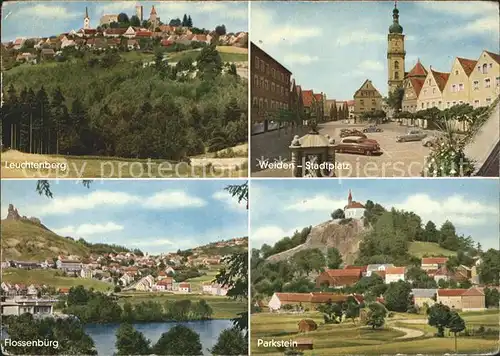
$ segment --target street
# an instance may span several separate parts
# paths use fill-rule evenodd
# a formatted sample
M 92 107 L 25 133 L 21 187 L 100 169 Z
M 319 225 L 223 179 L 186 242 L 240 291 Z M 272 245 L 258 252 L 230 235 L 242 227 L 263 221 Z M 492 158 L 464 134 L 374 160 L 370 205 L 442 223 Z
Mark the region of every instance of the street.
M 367 137 L 378 141 L 383 153 L 379 155 L 367 156 L 355 154 L 342 154 L 336 153 L 336 161 L 350 168 L 342 170 L 336 169 L 336 177 L 413 177 L 420 176 L 424 166 L 425 156 L 429 153 L 429 148 L 423 147 L 421 141 L 400 143 L 396 142 L 396 136 L 402 135 L 409 129 L 396 123 L 392 122 L 378 126 L 385 131 L 378 133 L 366 133 Z M 302 136 L 308 132 L 308 128 L 300 128 L 298 133 L 288 130 L 288 133 L 275 131 L 257 135 L 251 137 L 251 171 L 253 177 L 291 177 L 291 169 L 262 169 L 259 165 L 259 160 L 268 159 L 270 163 L 277 160 L 290 162 L 290 153 L 289 146 L 295 134 Z M 320 134 L 327 135 L 334 138 L 336 142 L 340 141 L 340 130 L 344 128 L 353 128 L 361 130 L 368 125 L 364 124 L 348 124 L 338 121 L 333 121 L 318 125 Z M 430 135 L 430 131 L 425 131 Z

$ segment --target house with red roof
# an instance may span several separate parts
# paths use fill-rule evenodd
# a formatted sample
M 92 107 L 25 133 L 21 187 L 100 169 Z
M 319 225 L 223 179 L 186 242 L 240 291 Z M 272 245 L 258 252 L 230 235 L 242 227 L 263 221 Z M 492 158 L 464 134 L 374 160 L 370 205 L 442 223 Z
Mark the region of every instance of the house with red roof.
M 448 260 L 448 257 L 423 257 L 421 260 L 421 267 L 424 271 L 431 270 L 436 270 L 445 265 Z
M 424 83 L 427 76 L 427 71 L 418 58 L 417 62 L 410 72 L 407 73 L 403 82 L 404 94 L 402 104 L 402 111 L 413 112 L 417 111 L 417 100 Z
M 165 277 L 167 278 L 159 279 L 153 287 L 153 290 L 160 291 L 172 291 L 173 289 L 173 285 L 174 281 L 173 278 L 169 277 Z
M 331 287 L 340 287 L 349 286 L 357 282 L 361 279 L 362 275 L 361 269 L 327 269 L 320 274 L 316 279 L 316 287 L 320 287 L 324 286 Z
M 469 77 L 470 85 L 470 104 L 475 107 L 488 106 L 497 98 L 500 93 L 500 54 L 484 50 L 480 55 L 476 62 L 475 66 Z
M 456 57 L 453 63 L 448 80 L 443 91 L 443 101 L 445 104 L 445 108 L 449 108 L 453 106 L 468 103 L 471 89 L 470 86 L 470 77 L 476 66 L 477 60 L 458 57 Z
M 291 305 L 314 308 L 319 304 L 328 303 L 326 302 L 341 303 L 347 301 L 349 297 L 353 297 L 357 303 L 363 303 L 363 296 L 356 294 L 340 294 L 328 292 L 293 293 L 285 293 L 275 292 L 267 304 L 270 311 L 278 311 L 285 305 Z
M 450 76 L 450 72 L 441 72 L 434 70 L 431 66 L 425 79 L 421 90 L 417 100 L 417 110 L 422 110 L 429 109 L 434 107 L 441 110 L 445 108 L 445 106 L 443 103 L 443 95 L 445 87 Z
M 191 291 L 191 287 L 190 283 L 179 283 L 178 286 L 178 291 L 182 293 L 190 293 Z
M 453 309 L 465 311 L 477 311 L 485 309 L 485 296 L 483 291 L 479 288 L 475 287 L 472 287 L 468 289 L 437 289 L 437 302 L 448 306 Z
M 406 268 L 404 267 L 388 267 L 385 271 L 385 283 L 388 284 L 393 282 L 404 281 L 405 281 L 405 276 Z

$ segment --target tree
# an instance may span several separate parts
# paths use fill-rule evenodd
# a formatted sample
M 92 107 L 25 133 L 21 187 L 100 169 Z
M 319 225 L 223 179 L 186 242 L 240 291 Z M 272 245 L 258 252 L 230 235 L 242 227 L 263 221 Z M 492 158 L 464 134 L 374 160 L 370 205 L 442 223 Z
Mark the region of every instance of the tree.
M 129 20 L 130 26 L 138 27 L 141 27 L 141 22 L 138 16 L 134 15 L 130 17 L 130 22 Z
M 355 323 L 355 319 L 360 316 L 360 305 L 353 299 L 355 298 L 351 296 L 346 303 L 344 311 L 344 314 L 345 318 L 350 319 Z
M 187 16 L 188 15 L 184 14 L 183 17 L 182 21 L 181 26 L 186 27 L 187 27 L 187 21 L 188 23 Z
M 500 304 L 500 294 L 497 288 L 484 288 L 485 300 L 485 304 L 486 308 L 491 308 L 489 307 L 498 308 L 500 307 L 499 302 Z
M 333 247 L 327 249 L 327 264 L 328 268 L 333 269 L 338 269 L 343 262 L 342 257 L 338 249 L 337 249 Z
M 447 327 L 450 331 L 450 332 L 454 333 L 455 341 L 455 353 L 457 353 L 457 333 L 463 331 L 465 328 L 465 322 L 460 316 L 457 312 L 451 312 L 451 314 Z
M 500 250 L 490 249 L 483 254 L 481 263 L 478 267 L 478 273 L 481 283 L 488 284 L 499 285 L 500 269 Z
M 124 13 L 120 13 L 118 16 L 118 23 L 121 24 L 129 24 L 130 21 L 128 15 Z
M 345 217 L 345 215 L 344 210 L 339 208 L 340 209 L 336 209 L 331 215 L 331 218 L 335 220 L 338 219 L 344 219 Z
M 199 335 L 188 327 L 178 324 L 165 333 L 163 333 L 158 341 L 154 346 L 152 352 L 157 355 L 202 355 L 203 353 Z
M 202 49 L 196 60 L 199 71 L 202 78 L 207 79 L 213 79 L 221 73 L 222 67 L 222 61 L 218 51 L 215 44 L 210 44 Z
M 332 302 L 333 301 L 329 300 L 325 304 L 321 304 L 316 308 L 319 312 L 323 313 L 323 316 L 325 324 L 338 324 L 341 322 L 343 313 L 342 307 L 340 304 Z
M 430 242 L 435 242 L 435 243 L 439 242 L 439 232 L 436 227 L 436 226 L 433 222 L 429 220 L 426 224 L 424 229 L 423 236 L 423 241 Z
M 394 90 L 389 92 L 389 94 L 386 100 L 387 105 L 396 112 L 400 111 L 402 108 L 402 103 L 404 95 L 404 88 L 400 86 L 399 86 Z
M 248 341 L 240 330 L 236 328 L 232 328 L 230 329 L 226 329 L 221 332 L 216 343 L 210 352 L 215 355 L 248 355 Z
M 150 340 L 146 339 L 142 333 L 134 329 L 132 325 L 128 323 L 122 323 L 118 329 L 116 333 L 116 342 L 115 344 L 117 351 L 116 355 L 147 355 L 151 353 Z
M 323 254 L 319 249 L 315 248 L 316 249 L 310 249 L 302 250 L 293 255 L 291 259 L 291 263 L 297 267 L 298 271 L 302 272 L 309 276 L 310 273 L 314 271 L 319 272 L 326 264 L 325 256 Z
M 430 307 L 427 311 L 428 317 L 428 325 L 435 327 L 439 330 L 436 335 L 438 337 L 444 337 L 444 330 L 449 324 L 452 315 L 449 307 L 440 303 L 436 303 Z
M 406 312 L 411 303 L 411 286 L 409 283 L 399 280 L 401 281 L 390 283 L 390 284 L 384 295 L 385 304 L 388 310 L 402 312 Z
M 387 314 L 387 311 L 385 307 L 381 304 L 377 302 L 372 303 L 368 305 L 368 309 L 366 324 L 371 326 L 373 328 L 371 329 L 379 328 L 383 326 L 385 322 L 385 318 Z
M 193 26 L 193 23 L 192 19 L 190 15 L 188 15 L 187 22 L 187 27 L 189 28 L 193 28 L 194 24 Z
M 219 25 L 215 27 L 215 31 L 218 36 L 221 36 L 226 35 L 226 28 L 224 24 L 220 25 Z

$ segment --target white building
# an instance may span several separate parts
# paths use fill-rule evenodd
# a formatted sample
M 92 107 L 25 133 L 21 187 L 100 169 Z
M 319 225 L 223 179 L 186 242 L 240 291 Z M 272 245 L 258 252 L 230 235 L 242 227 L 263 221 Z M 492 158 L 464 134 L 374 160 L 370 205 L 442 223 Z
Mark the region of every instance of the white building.
M 92 270 L 86 268 L 82 268 L 80 272 L 80 276 L 83 278 L 85 278 L 89 279 L 93 277 L 93 273 Z
M 191 292 L 191 288 L 189 283 L 179 283 L 178 286 L 178 291 L 184 293 L 189 293 Z
M 400 280 L 405 281 L 405 267 L 390 267 L 385 269 L 385 283 L 388 284 L 394 282 L 396 282 Z
M 391 268 L 395 266 L 392 264 L 369 264 L 368 266 L 367 264 L 367 269 L 366 276 L 369 277 L 371 276 L 373 272 L 378 272 L 376 271 L 384 272 L 389 268 Z
M 55 299 L 34 299 L 22 297 L 11 298 L 1 302 L 1 311 L 2 315 L 16 315 L 18 316 L 25 313 L 29 313 L 34 315 L 41 314 L 39 315 L 52 314 L 53 312 L 53 305 L 58 301 Z
M 421 269 L 425 271 L 430 270 L 436 270 L 440 268 L 445 265 L 449 258 L 445 257 L 428 257 L 426 258 L 422 258 L 421 261 Z
M 344 208 L 344 214 L 346 219 L 361 219 L 364 217 L 365 207 L 360 203 L 352 200 L 352 194 L 350 189 L 349 192 L 348 199 L 348 203 Z

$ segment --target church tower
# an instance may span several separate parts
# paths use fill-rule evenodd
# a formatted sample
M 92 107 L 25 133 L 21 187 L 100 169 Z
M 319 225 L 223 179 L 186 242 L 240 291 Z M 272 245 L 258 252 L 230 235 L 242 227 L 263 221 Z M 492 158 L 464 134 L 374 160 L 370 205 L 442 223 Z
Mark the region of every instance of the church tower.
M 387 56 L 388 64 L 388 84 L 389 92 L 394 91 L 398 86 L 402 87 L 405 73 L 405 58 L 404 39 L 403 28 L 399 23 L 399 11 L 397 8 L 397 1 L 395 4 L 393 11 L 393 24 L 389 27 Z
M 84 24 L 83 28 L 86 29 L 90 29 L 90 19 L 88 13 L 88 9 L 86 6 L 86 11 L 84 19 Z
M 352 204 L 352 195 L 351 190 L 349 190 L 348 199 L 348 206 Z

